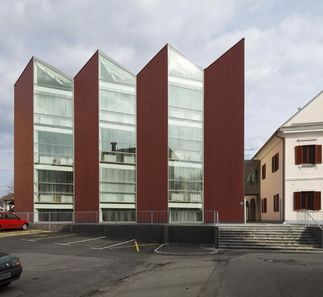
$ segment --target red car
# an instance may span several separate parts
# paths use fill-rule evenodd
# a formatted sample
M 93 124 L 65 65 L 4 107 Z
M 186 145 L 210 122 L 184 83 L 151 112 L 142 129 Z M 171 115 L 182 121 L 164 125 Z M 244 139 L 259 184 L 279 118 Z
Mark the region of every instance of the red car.
M 29 225 L 29 222 L 26 220 L 21 219 L 16 215 L 14 213 L 4 212 L 0 212 L 0 230 L 14 229 L 18 229 L 27 230 Z

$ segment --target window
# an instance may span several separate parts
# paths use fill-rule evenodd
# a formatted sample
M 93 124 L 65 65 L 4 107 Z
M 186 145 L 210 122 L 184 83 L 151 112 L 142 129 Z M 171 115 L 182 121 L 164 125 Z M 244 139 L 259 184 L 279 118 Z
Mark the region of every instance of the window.
M 254 185 L 255 183 L 255 186 L 258 182 L 258 171 L 259 170 L 255 169 L 251 171 L 247 177 L 246 181 L 247 179 L 247 181 L 250 185 Z
M 265 179 L 266 177 L 266 165 L 265 163 L 262 167 L 262 179 Z
M 303 191 L 305 192 L 294 192 L 294 210 L 299 210 L 303 209 L 312 210 L 321 210 L 321 192 L 307 191 Z
M 279 212 L 279 194 L 275 194 L 277 195 L 274 195 L 274 212 Z
M 296 165 L 303 164 L 321 164 L 322 162 L 322 145 L 305 145 L 301 146 L 295 146 L 295 163 Z
M 276 172 L 279 168 L 279 153 L 275 154 L 272 158 L 272 172 Z
M 4 216 L 8 219 L 13 219 L 18 220 L 18 217 L 15 215 L 11 213 L 9 213 Z
M 266 213 L 267 211 L 267 198 L 263 198 L 265 199 L 262 199 L 262 213 Z

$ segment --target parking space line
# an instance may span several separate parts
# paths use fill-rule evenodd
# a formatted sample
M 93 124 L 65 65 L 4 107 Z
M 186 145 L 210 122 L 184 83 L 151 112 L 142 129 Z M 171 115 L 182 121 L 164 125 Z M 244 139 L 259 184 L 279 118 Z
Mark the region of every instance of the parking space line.
M 149 243 L 145 244 L 138 244 L 138 247 L 153 246 L 160 245 L 160 243 Z M 132 245 L 128 245 L 126 246 L 120 246 L 109 248 L 112 249 L 117 249 L 130 248 L 134 248 L 134 246 Z
M 102 247 L 91 247 L 90 249 L 98 250 L 102 250 L 111 248 L 115 247 L 135 241 L 135 239 L 133 239 L 126 241 L 117 243 L 115 244 L 110 245 Z
M 20 231 L 11 231 L 3 233 L 0 233 L 0 238 L 3 238 L 17 236 L 22 236 L 31 235 L 35 236 L 35 234 L 38 234 L 42 231 L 34 230 L 22 231 L 18 230 Z
M 62 235 L 56 236 L 45 237 L 33 239 L 20 239 L 24 241 L 34 242 L 42 240 L 50 239 L 61 238 L 74 236 L 79 234 L 75 233 L 73 234 Z
M 100 237 L 87 239 L 75 241 L 64 243 L 53 243 L 55 244 L 65 246 L 70 246 L 75 243 L 82 243 L 96 240 L 106 238 L 106 236 L 102 236 Z
M 160 249 L 166 245 L 167 245 L 167 243 L 163 243 L 165 244 L 162 244 L 153 251 L 156 253 L 160 252 L 159 251 L 159 249 Z

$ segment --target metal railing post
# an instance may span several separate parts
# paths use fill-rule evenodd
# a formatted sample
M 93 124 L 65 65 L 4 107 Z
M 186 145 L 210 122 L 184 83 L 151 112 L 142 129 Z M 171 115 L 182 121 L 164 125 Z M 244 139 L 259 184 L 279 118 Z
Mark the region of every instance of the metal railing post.
M 153 216 L 153 211 L 151 211 L 150 214 L 151 218 L 150 219 L 151 224 L 153 224 L 154 219 Z

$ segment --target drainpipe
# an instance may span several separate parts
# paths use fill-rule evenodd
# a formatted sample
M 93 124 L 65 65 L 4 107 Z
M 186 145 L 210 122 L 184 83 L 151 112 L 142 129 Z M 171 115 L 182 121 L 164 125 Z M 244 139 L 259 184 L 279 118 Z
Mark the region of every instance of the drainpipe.
M 285 220 L 285 184 L 285 138 L 281 137 L 278 135 L 279 131 L 278 129 L 276 132 L 276 137 L 282 140 L 283 142 L 283 148 L 282 165 L 282 200 L 283 204 L 282 211 L 280 211 L 280 216 L 282 224 Z

